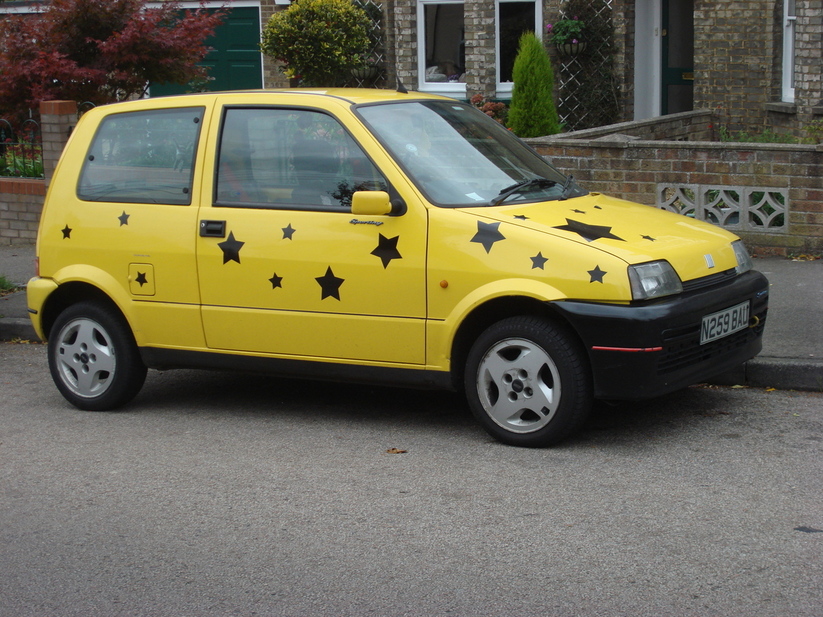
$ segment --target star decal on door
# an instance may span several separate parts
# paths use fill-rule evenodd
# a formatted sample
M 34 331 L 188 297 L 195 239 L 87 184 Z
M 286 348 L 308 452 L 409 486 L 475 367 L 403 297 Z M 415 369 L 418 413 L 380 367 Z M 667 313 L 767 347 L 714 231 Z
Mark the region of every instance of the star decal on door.
M 569 231 L 578 234 L 589 242 L 603 238 L 624 241 L 623 239 L 611 233 L 611 227 L 605 226 L 592 225 L 566 218 L 567 224 L 562 226 L 554 227 L 557 229 Z
M 282 281 L 283 277 L 278 276 L 275 272 L 272 277 L 268 279 L 271 283 L 272 287 L 272 289 L 278 288 L 282 288 Z
M 296 230 L 292 227 L 290 223 L 286 227 L 282 228 L 283 236 L 282 240 L 283 239 L 289 239 L 289 240 L 293 239 L 293 234 L 294 234 Z
M 379 234 L 378 246 L 370 253 L 381 259 L 384 269 L 386 269 L 392 259 L 402 259 L 402 256 L 397 249 L 399 237 L 387 238 L 383 234 Z
M 477 221 L 478 231 L 471 240 L 471 242 L 482 244 L 488 254 L 489 253 L 494 243 L 505 239 L 505 237 L 498 229 L 501 223 L 485 223 L 481 221 Z
M 240 263 L 239 251 L 245 243 L 236 240 L 232 232 L 230 232 L 229 237 L 225 242 L 218 243 L 218 247 L 223 251 L 223 264 L 233 261 Z
M 120 223 L 120 226 L 128 225 L 128 221 L 129 217 L 131 216 L 124 211 L 123 212 L 119 217 L 117 217 Z
M 590 275 L 590 283 L 598 282 L 603 283 L 603 278 L 607 272 L 600 269 L 598 264 L 597 266 L 596 264 L 595 269 L 588 271 Z
M 315 278 L 321 288 L 321 300 L 332 297 L 340 301 L 339 289 L 344 281 L 344 279 L 335 276 L 332 270 L 331 266 L 329 266 L 324 276 Z
M 61 231 L 62 231 L 63 239 L 70 239 L 72 230 L 67 224 Z
M 541 251 L 537 255 L 530 258 L 532 262 L 532 269 L 544 269 L 544 265 L 549 259 L 543 256 Z

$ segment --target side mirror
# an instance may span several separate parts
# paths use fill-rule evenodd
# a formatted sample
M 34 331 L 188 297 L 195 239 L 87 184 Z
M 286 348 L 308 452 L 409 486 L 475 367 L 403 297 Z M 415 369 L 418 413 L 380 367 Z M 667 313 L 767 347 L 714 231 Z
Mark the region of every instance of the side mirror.
M 384 191 L 355 191 L 352 197 L 352 213 L 361 216 L 371 216 L 388 215 L 392 213 L 392 204 L 388 193 Z

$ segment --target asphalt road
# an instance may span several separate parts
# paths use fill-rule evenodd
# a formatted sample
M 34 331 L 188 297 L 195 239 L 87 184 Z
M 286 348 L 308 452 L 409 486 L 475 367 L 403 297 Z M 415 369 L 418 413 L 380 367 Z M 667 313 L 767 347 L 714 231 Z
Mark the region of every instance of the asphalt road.
M 146 387 L 130 408 L 118 413 L 88 413 L 69 408 L 50 383 L 43 345 L 0 345 L 0 617 L 284 616 L 590 616 L 822 616 L 823 600 L 823 394 L 712 387 L 693 388 L 649 403 L 599 408 L 580 436 L 552 450 L 526 450 L 496 444 L 475 426 L 457 395 L 191 372 L 150 373 Z

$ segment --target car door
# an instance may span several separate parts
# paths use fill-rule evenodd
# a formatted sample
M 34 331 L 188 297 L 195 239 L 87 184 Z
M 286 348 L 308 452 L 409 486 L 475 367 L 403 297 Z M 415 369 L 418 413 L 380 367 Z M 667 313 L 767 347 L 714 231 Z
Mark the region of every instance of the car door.
M 208 348 L 278 355 L 296 358 L 415 364 L 424 364 L 426 210 L 411 207 L 403 216 L 354 217 L 350 209 L 354 190 L 395 190 L 346 125 L 327 111 L 296 106 L 227 106 L 222 109 L 220 130 L 209 150 L 213 152 L 212 203 L 201 208 L 197 255 L 203 324 Z M 349 116 L 350 127 L 367 140 L 366 132 Z

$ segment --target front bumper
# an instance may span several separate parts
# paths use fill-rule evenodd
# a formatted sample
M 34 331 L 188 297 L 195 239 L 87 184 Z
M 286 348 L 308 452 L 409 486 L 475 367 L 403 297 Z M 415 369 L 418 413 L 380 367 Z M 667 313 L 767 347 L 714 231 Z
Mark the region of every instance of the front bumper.
M 558 302 L 553 305 L 574 328 L 586 347 L 592 367 L 595 397 L 603 399 L 627 400 L 652 398 L 705 380 L 736 367 L 758 354 L 762 347 L 762 338 L 768 307 L 768 281 L 760 272 L 751 271 L 722 284 L 668 298 L 650 304 L 623 306 L 570 301 Z M 702 317 L 750 300 L 750 321 L 748 328 L 700 346 Z

